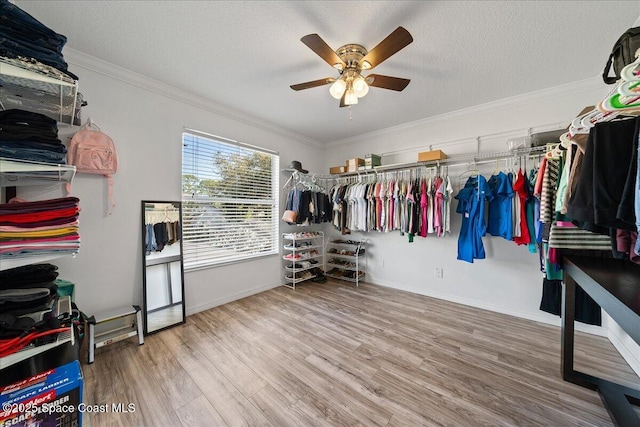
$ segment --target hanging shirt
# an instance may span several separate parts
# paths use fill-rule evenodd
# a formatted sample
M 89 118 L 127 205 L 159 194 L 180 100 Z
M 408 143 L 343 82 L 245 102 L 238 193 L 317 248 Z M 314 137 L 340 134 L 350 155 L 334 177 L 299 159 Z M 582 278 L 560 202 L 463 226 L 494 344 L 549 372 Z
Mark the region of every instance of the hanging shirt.
M 513 238 L 520 237 L 521 231 L 521 221 L 520 198 L 515 194 L 512 198 L 512 214 L 513 222 L 512 224 Z M 510 172 L 508 176 L 509 176 L 511 180 L 512 186 L 515 187 L 515 183 L 518 176 Z M 513 188 L 514 192 L 515 193 L 515 188 Z
M 421 185 L 420 207 L 421 209 L 421 216 L 420 237 L 427 237 L 428 209 L 429 205 L 427 195 L 427 182 L 424 180 L 422 180 Z
M 493 198 L 489 204 L 488 215 L 488 227 L 487 231 L 494 236 L 502 237 L 507 240 L 513 240 L 512 207 L 512 200 L 514 193 L 509 177 L 502 171 L 497 174 L 490 177 L 488 184 L 493 194 Z
M 433 225 L 434 221 L 435 197 L 434 181 L 430 177 L 427 184 L 427 198 L 428 202 L 427 213 L 427 233 L 432 234 L 434 233 L 434 229 Z
M 439 238 L 444 234 L 443 216 L 445 183 L 441 177 L 437 177 L 434 182 L 435 194 L 433 225 L 434 231 Z
M 444 231 L 447 233 L 451 233 L 451 205 L 452 199 L 453 189 L 449 175 L 446 178 L 446 191 L 444 192 L 445 212 L 445 222 Z
M 545 172 L 543 177 L 541 197 L 540 217 L 540 221 L 549 225 L 553 220 L 553 215 L 555 211 L 555 196 L 557 184 L 558 174 L 560 163 L 559 159 L 555 159 L 547 159 Z
M 521 168 L 517 175 L 516 181 L 514 185 L 514 190 L 517 194 L 519 201 L 518 205 L 519 209 L 520 222 L 519 224 L 520 232 L 519 236 L 514 236 L 515 243 L 519 245 L 528 244 L 532 241 L 531 240 L 527 223 L 526 203 L 527 203 L 528 196 L 525 177 Z
M 458 201 L 458 206 L 456 212 L 462 214 L 462 224 L 458 242 L 458 255 L 457 259 L 473 263 L 473 259 L 485 259 L 485 253 L 482 238 L 485 234 L 486 230 L 485 213 L 485 202 L 493 199 L 492 192 L 483 176 L 477 175 L 469 178 L 465 185 L 455 197 Z

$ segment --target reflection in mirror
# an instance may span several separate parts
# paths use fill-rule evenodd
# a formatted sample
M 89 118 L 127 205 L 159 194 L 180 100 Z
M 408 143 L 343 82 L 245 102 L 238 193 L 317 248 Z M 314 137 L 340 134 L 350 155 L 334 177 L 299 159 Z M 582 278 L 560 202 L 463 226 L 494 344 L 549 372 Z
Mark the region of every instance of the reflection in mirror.
M 181 202 L 153 201 L 142 201 L 142 217 L 143 239 L 142 243 L 143 261 L 144 317 L 145 317 L 144 332 L 148 334 L 185 322 L 184 279 L 182 253 Z

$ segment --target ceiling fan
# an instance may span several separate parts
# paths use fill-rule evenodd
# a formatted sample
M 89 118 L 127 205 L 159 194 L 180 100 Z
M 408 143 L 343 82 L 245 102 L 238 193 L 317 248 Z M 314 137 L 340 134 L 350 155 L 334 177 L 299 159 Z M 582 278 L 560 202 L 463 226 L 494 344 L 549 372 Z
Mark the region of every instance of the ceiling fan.
M 340 107 L 358 104 L 358 98 L 364 97 L 368 92 L 370 86 L 398 91 L 402 91 L 409 83 L 409 79 L 373 74 L 366 76 L 361 76 L 361 72 L 372 69 L 411 43 L 413 39 L 409 32 L 403 27 L 399 27 L 370 51 L 358 44 L 346 44 L 335 51 L 317 34 L 310 34 L 302 37 L 301 41 L 331 66 L 338 70 L 340 75 L 336 78 L 329 77 L 303 83 L 291 85 L 292 89 L 297 91 L 325 85 L 332 83 L 329 92 L 335 98 L 340 100 Z

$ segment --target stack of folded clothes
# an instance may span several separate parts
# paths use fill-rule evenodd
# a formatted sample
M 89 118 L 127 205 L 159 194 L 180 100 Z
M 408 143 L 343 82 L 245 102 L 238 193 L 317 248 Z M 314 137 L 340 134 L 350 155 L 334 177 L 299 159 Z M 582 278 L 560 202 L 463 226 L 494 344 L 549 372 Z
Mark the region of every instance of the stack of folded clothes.
M 66 164 L 66 148 L 59 139 L 57 124 L 55 120 L 41 114 L 15 109 L 0 112 L 0 157 L 16 160 L 22 160 L 55 164 Z
M 0 314 L 11 314 L 17 316 L 22 316 L 43 311 L 50 309 L 56 295 L 57 287 L 55 281 L 58 276 L 57 266 L 50 264 L 34 264 L 0 271 Z
M 17 58 L 23 61 L 38 62 L 52 67 L 68 75 L 76 81 L 77 76 L 67 70 L 67 63 L 63 60 L 62 50 L 67 41 L 66 37 L 55 32 L 44 25 L 26 12 L 6 0 L 0 0 L 0 56 L 11 58 Z
M 66 197 L 55 199 L 31 202 L 13 200 L 6 204 L 0 204 L 0 261 L 27 257 L 37 255 L 50 255 L 59 256 L 75 254 L 79 251 L 80 240 L 78 223 L 79 213 L 79 199 L 74 197 Z
M 68 335 L 71 325 L 71 313 L 57 313 L 54 307 L 57 300 L 57 286 L 55 282 L 58 275 L 56 266 L 49 264 L 34 264 L 0 271 L 0 357 L 8 356 L 26 347 L 33 347 L 47 344 L 56 340 L 60 333 Z

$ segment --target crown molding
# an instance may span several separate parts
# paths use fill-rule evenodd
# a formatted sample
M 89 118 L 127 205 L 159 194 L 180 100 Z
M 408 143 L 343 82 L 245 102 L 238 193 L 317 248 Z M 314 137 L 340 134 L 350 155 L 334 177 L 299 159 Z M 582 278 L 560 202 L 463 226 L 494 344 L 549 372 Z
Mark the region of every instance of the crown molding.
M 339 147 L 353 145 L 366 141 L 370 141 L 374 137 L 389 135 L 413 129 L 438 123 L 446 120 L 450 120 L 470 115 L 481 114 L 507 110 L 517 105 L 524 105 L 541 101 L 547 99 L 565 96 L 570 96 L 574 94 L 606 88 L 606 85 L 602 81 L 600 76 L 556 86 L 524 94 L 506 98 L 450 112 L 437 115 L 372 132 L 344 139 L 326 143 L 324 147 Z
M 319 142 L 271 123 L 215 102 L 203 97 L 161 82 L 71 48 L 65 48 L 64 57 L 69 64 L 89 70 L 105 76 L 149 91 L 192 106 L 253 127 L 294 140 L 308 146 L 321 149 L 325 146 Z

